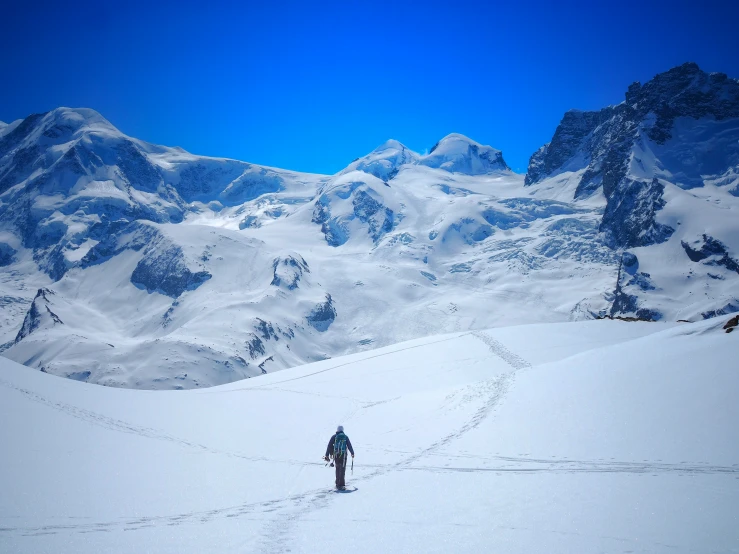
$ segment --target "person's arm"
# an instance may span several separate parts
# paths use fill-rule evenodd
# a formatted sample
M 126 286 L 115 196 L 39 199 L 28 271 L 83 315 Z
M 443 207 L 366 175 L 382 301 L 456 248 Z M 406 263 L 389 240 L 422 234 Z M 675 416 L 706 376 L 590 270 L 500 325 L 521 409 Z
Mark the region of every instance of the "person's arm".
M 332 454 L 333 450 L 335 438 L 335 435 L 333 436 L 332 436 L 328 444 L 326 451 L 325 457 L 328 458 L 331 452 Z
M 354 456 L 354 451 L 351 443 L 348 437 L 348 435 L 346 440 L 347 442 L 347 447 L 353 458 Z

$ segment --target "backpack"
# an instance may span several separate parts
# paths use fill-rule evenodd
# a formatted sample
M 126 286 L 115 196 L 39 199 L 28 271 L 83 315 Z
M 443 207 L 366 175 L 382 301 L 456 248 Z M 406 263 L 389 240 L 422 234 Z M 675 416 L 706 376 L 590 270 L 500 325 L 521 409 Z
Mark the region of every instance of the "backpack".
M 343 432 L 339 432 L 335 435 L 334 446 L 334 458 L 340 457 L 346 455 L 347 445 L 347 436 Z

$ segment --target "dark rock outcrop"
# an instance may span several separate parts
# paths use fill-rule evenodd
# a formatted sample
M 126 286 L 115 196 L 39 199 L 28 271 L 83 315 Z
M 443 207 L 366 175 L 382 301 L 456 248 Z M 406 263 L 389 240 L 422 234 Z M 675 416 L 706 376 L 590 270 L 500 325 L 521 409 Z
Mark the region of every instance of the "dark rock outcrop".
M 368 226 L 368 233 L 372 238 L 375 243 L 385 234 L 389 232 L 393 229 L 394 219 L 394 212 L 389 208 L 384 206 L 363 190 L 358 190 L 352 201 L 355 217 L 357 218 Z
M 5 243 L 0 242 L 0 267 L 3 267 L 9 265 L 14 261 L 17 251 L 9 245 Z
M 253 333 L 249 333 L 245 345 L 249 355 L 253 360 L 265 354 L 265 350 L 264 343 L 257 335 Z
M 525 179 L 525 184 L 529 185 L 537 182 L 564 167 L 585 147 L 594 130 L 611 117 L 613 109 L 607 108 L 597 112 L 585 112 L 577 110 L 571 110 L 566 113 L 556 130 L 551 142 L 543 146 L 531 156 L 527 173 Z
M 301 257 L 297 255 L 290 255 L 280 258 L 276 258 L 273 262 L 273 278 L 270 284 L 277 287 L 284 287 L 288 290 L 294 290 L 296 289 L 304 273 L 311 273 L 306 261 Z
M 680 241 L 682 246 L 690 260 L 694 262 L 701 262 L 706 265 L 717 266 L 722 266 L 731 271 L 739 273 L 739 262 L 730 256 L 726 246 L 720 241 L 704 233 L 701 240 L 696 241 L 692 246 L 684 241 Z
M 324 235 L 326 242 L 331 246 L 337 247 L 345 243 L 349 239 L 348 230 L 344 224 L 336 218 L 331 217 L 330 201 L 327 195 L 323 194 L 316 202 L 312 217 L 312 222 L 321 225 L 321 231 Z
M 655 286 L 651 283 L 651 276 L 647 273 L 637 272 L 638 262 L 635 255 L 626 252 L 620 262 L 616 285 L 613 295 L 613 302 L 608 317 L 612 319 L 616 318 L 643 321 L 659 321 L 663 316 L 659 311 L 641 306 L 636 292 L 654 290 Z
M 674 228 L 656 222 L 656 212 L 666 205 L 663 197 L 664 187 L 656 178 L 649 182 L 623 179 L 618 192 L 614 192 L 609 199 L 600 226 L 600 231 L 605 233 L 607 243 L 614 248 L 646 246 L 666 242 L 674 232 Z
M 382 203 L 382 197 L 364 182 L 356 181 L 336 188 L 320 195 L 315 204 L 311 222 L 321 225 L 321 230 L 328 244 L 335 247 L 341 246 L 350 239 L 348 223 L 353 220 L 358 220 L 367 226 L 367 232 L 375 243 L 392 230 L 397 222 L 396 215 L 393 210 Z M 332 213 L 332 202 L 345 200 L 351 198 L 352 211 L 337 216 Z
M 735 298 L 720 308 L 701 313 L 701 315 L 704 319 L 708 319 L 729 314 L 739 312 L 739 299 Z
M 333 304 L 333 300 L 330 294 L 326 294 L 325 301 L 316 305 L 306 317 L 307 320 L 310 325 L 317 330 L 323 332 L 327 330 L 333 322 L 337 316 L 336 310 Z
M 212 277 L 208 271 L 191 271 L 186 262 L 181 248 L 171 243 L 163 248 L 155 247 L 147 249 L 131 275 L 131 283 L 145 289 L 150 293 L 158 292 L 174 298 L 178 297 L 187 290 L 193 290 Z
M 63 321 L 50 309 L 49 305 L 51 296 L 55 295 L 55 292 L 47 288 L 41 288 L 38 291 L 25 317 L 21 328 L 17 334 L 14 343 L 18 343 L 35 331 L 45 325 L 63 325 Z

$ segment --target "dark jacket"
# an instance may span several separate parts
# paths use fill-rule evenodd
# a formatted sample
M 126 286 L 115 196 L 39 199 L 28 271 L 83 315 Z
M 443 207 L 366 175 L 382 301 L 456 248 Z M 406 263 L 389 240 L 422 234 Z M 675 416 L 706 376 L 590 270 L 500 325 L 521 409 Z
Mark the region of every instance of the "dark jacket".
M 333 455 L 336 436 L 340 434 L 338 432 L 332 436 L 328 444 L 325 456 L 327 457 Z M 354 456 L 354 451 L 351 443 L 348 436 L 347 437 L 344 433 L 340 433 L 346 437 L 346 444 L 348 449 L 352 456 Z

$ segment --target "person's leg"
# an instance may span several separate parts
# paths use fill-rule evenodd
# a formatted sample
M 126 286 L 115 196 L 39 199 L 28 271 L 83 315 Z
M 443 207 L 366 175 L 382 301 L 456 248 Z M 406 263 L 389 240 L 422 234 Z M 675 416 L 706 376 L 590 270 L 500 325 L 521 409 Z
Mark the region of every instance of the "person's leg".
M 338 486 L 341 488 L 345 488 L 345 480 L 346 464 L 347 456 L 346 455 L 339 457 L 339 463 L 336 465 L 339 470 L 339 476 L 340 474 Z
M 340 485 L 341 479 L 341 465 L 343 465 L 339 463 L 340 459 L 336 456 L 334 459 L 335 470 L 336 476 L 335 481 L 335 485 L 337 489 L 342 485 Z
M 344 486 L 346 486 L 345 475 L 346 475 L 346 471 L 349 461 L 349 457 L 348 453 L 345 457 L 343 468 L 342 479 L 344 483 Z

